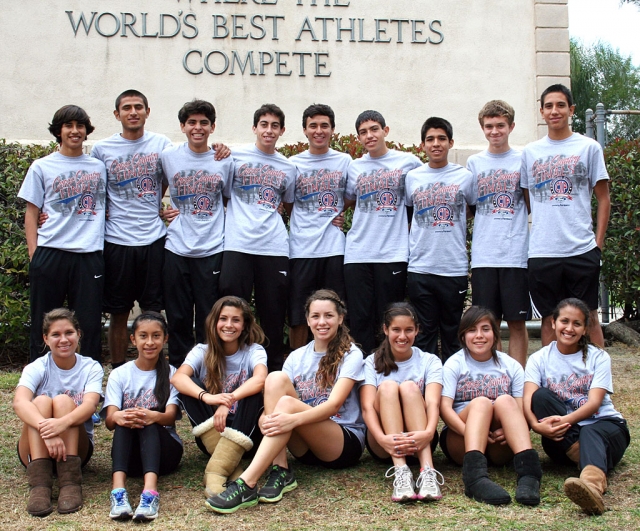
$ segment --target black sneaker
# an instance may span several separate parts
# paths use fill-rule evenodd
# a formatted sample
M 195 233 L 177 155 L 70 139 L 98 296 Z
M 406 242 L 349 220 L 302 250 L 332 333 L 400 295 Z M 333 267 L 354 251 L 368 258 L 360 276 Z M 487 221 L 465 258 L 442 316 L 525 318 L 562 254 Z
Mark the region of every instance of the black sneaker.
M 278 465 L 272 465 L 269 475 L 265 484 L 258 492 L 258 498 L 260 502 L 273 503 L 280 501 L 285 493 L 289 492 L 297 488 L 297 483 L 293 471 L 282 467 Z
M 208 498 L 205 503 L 208 508 L 216 512 L 225 514 L 232 513 L 242 508 L 246 508 L 254 506 L 258 504 L 258 496 L 256 487 L 250 488 L 240 477 L 237 480 L 229 482 L 226 491 Z

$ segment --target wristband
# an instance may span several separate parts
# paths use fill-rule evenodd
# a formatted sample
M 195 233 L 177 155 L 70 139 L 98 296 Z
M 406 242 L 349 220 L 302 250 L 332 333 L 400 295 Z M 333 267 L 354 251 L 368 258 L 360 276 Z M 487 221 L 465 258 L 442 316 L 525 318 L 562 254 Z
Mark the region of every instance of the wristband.
M 201 401 L 202 401 L 203 395 L 208 393 L 206 392 L 208 391 L 201 391 L 198 396 L 198 400 Z

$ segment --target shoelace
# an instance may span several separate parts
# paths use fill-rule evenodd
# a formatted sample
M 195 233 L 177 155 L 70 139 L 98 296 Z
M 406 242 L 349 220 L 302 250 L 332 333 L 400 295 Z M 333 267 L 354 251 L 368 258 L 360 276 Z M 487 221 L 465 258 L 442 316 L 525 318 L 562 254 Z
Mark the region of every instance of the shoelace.
M 281 480 L 281 476 L 283 471 L 279 468 L 273 467 L 268 477 L 266 482 L 265 487 L 276 487 Z
M 388 478 L 395 476 L 393 486 L 397 488 L 411 488 L 411 480 L 412 476 L 410 471 L 406 465 L 400 466 L 394 466 L 390 467 L 385 474 L 385 477 Z
M 419 489 L 424 484 L 428 487 L 434 487 L 437 485 L 443 486 L 444 482 L 444 478 L 442 474 L 438 471 L 430 467 L 422 470 L 416 483 L 416 485 Z
M 145 507 L 150 507 L 154 499 L 154 496 L 143 492 L 141 496 L 141 499 L 140 506 Z
M 124 492 L 118 492 L 114 494 L 114 497 L 116 502 L 116 506 L 120 507 L 125 506 L 128 500 L 127 497 L 126 492 L 122 491 Z

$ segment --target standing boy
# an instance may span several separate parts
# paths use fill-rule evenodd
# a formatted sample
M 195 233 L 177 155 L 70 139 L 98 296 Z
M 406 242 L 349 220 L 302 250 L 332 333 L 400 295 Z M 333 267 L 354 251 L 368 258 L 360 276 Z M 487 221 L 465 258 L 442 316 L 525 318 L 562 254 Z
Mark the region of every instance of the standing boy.
M 376 336 L 381 330 L 382 315 L 390 303 L 404 300 L 407 274 L 408 246 L 408 222 L 405 204 L 405 178 L 408 172 L 422 164 L 415 155 L 388 149 L 385 140 L 390 130 L 380 112 L 369 110 L 360 114 L 356 121 L 356 129 L 359 140 L 367 151 L 363 157 L 351 162 L 345 195 L 347 206 L 355 205 L 352 226 L 346 237 L 344 272 L 352 335 L 360 345 L 366 356 L 377 346 Z
M 103 244 L 104 238 L 106 171 L 103 163 L 83 153 L 83 143 L 94 129 L 86 112 L 76 105 L 67 105 L 56 111 L 49 129 L 59 143 L 59 151 L 35 161 L 31 166 L 17 196 L 27 201 L 25 217 L 25 231 L 30 261 L 29 271 L 31 324 L 30 331 L 30 362 L 44 354 L 43 331 L 43 317 L 46 312 L 64 305 L 66 300 L 70 309 L 75 310 L 82 332 L 82 354 L 101 361 L 101 308 L 104 278 Z M 49 219 L 38 228 L 40 210 Z
M 291 217 L 290 244 L 290 276 L 289 335 L 291 348 L 296 349 L 306 344 L 308 333 L 304 308 L 307 297 L 313 292 L 322 288 L 333 289 L 344 301 L 345 293 L 343 265 L 344 259 L 345 237 L 340 227 L 332 223 L 344 210 L 344 193 L 351 157 L 329 148 L 335 128 L 335 115 L 330 106 L 321 104 L 312 104 L 303 113 L 303 132 L 309 142 L 309 150 L 289 159 L 297 168 L 294 205 Z
M 142 310 L 162 311 L 163 307 L 162 292 L 162 275 L 164 252 L 165 225 L 159 215 L 162 200 L 167 184 L 164 180 L 159 155 L 171 143 L 168 137 L 145 131 L 145 122 L 150 113 L 147 98 L 137 90 L 127 90 L 116 98 L 114 116 L 122 124 L 122 132 L 96 143 L 91 152 L 92 156 L 102 161 L 107 169 L 107 201 L 108 217 L 106 222 L 104 254 L 105 264 L 105 287 L 103 309 L 111 315 L 108 339 L 113 369 L 124 363 L 128 344 L 127 319 L 136 299 Z
M 276 150 L 276 143 L 285 131 L 285 116 L 280 108 L 272 104 L 265 104 L 254 113 L 253 132 L 256 136 L 256 143 L 233 151 L 234 175 L 228 195 L 227 218 L 225 233 L 223 262 L 220 277 L 220 295 L 237 295 L 249 301 L 254 293 L 256 312 L 269 343 L 266 347 L 269 371 L 280 370 L 283 362 L 283 351 L 284 327 L 288 298 L 289 276 L 289 240 L 284 222 L 278 211 L 278 205 L 282 202 L 289 213 L 293 202 L 296 171 L 295 166 Z
M 162 152 L 160 161 L 170 189 L 172 207 L 180 212 L 167 229 L 164 257 L 164 296 L 169 332 L 169 359 L 172 366 L 179 367 L 194 344 L 193 326 L 195 309 L 195 343 L 205 343 L 204 329 L 206 318 L 218 297 L 218 284 L 220 275 L 224 242 L 224 217 L 223 190 L 229 186 L 233 173 L 233 161 L 230 157 L 220 161 L 215 160 L 213 150 L 208 146 L 208 141 L 215 128 L 216 112 L 213 104 L 202 100 L 194 100 L 185 104 L 178 113 L 181 129 L 188 139 L 184 144 L 168 147 Z
M 466 247 L 466 207 L 475 203 L 473 177 L 468 170 L 459 165 L 448 162 L 448 154 L 454 143 L 452 127 L 447 120 L 436 117 L 426 119 L 421 131 L 422 147 L 429 157 L 428 163 L 408 173 L 406 184 L 406 201 L 413 209 L 409 247 L 408 283 L 407 288 L 409 297 L 417 312 L 422 327 L 415 344 L 424 351 L 437 353 L 438 335 L 441 343 L 441 355 L 443 362 L 460 348 L 457 335 L 468 284 L 468 261 Z
M 520 180 L 521 152 L 509 147 L 509 136 L 515 126 L 515 112 L 509 104 L 500 100 L 492 100 L 481 109 L 478 118 L 484 134 L 489 143 L 488 148 L 468 159 L 467 167 L 473 175 L 477 201 L 473 233 L 472 258 L 472 301 L 474 305 L 484 306 L 492 310 L 499 322 L 503 319 L 507 321 L 509 332 L 509 355 L 525 366 L 527 357 L 528 339 L 526 320 L 530 313 L 530 306 L 527 273 L 528 229 L 528 212 Z M 499 339 L 498 350 L 503 349 Z
M 602 149 L 597 142 L 571 131 L 570 121 L 575 109 L 570 90 L 560 83 L 546 88 L 541 97 L 541 114 L 548 127 L 548 135 L 526 146 L 522 155 L 521 186 L 528 189 L 532 218 L 528 257 L 529 285 L 534 308 L 542 317 L 541 344 L 546 345 L 553 341 L 552 312 L 559 301 L 568 297 L 576 297 L 586 302 L 591 310 L 590 338 L 595 344 L 604 345 L 604 340 L 597 313 L 600 260 L 610 213 L 610 202 L 607 172 Z M 594 192 L 597 200 L 596 231 L 594 235 L 591 208 L 591 197 Z

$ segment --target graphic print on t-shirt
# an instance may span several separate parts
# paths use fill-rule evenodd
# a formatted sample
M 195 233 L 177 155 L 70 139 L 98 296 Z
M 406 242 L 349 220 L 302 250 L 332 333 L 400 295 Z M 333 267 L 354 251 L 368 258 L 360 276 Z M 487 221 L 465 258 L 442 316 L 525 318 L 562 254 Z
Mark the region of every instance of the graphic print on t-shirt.
M 260 209 L 272 212 L 276 210 L 280 201 L 280 197 L 283 183 L 287 177 L 287 172 L 276 169 L 267 164 L 255 163 L 245 163 L 239 168 L 234 177 L 233 186 L 236 196 L 243 202 L 249 204 L 257 204 Z
M 405 188 L 405 176 L 402 168 L 392 169 L 377 168 L 369 172 L 363 173 L 357 176 L 355 191 L 357 198 L 357 209 L 363 212 L 379 212 L 383 217 L 388 216 L 394 216 L 398 208 L 399 198 L 404 198 Z
M 78 214 L 80 220 L 84 219 L 91 220 L 91 216 L 97 215 L 97 210 L 103 210 L 106 194 L 105 185 L 100 172 L 89 172 L 82 170 L 65 172 L 59 175 L 53 180 L 52 188 L 53 192 L 57 197 L 48 204 L 49 207 L 63 215 Z
M 329 217 L 333 218 L 341 209 L 341 196 L 346 185 L 346 177 L 343 172 L 338 170 L 332 171 L 328 169 L 320 169 L 309 172 L 301 173 L 296 180 L 295 190 L 296 202 L 296 207 L 300 206 L 305 212 L 319 212 L 322 217 Z
M 331 392 L 331 388 L 320 388 L 317 384 L 315 377 L 305 381 L 302 376 L 296 376 L 294 379 L 294 386 L 299 396 L 301 401 L 310 406 L 315 407 L 327 401 Z M 340 414 L 337 414 L 331 418 L 340 418 Z
M 172 184 L 177 193 L 174 199 L 175 203 L 181 214 L 185 215 L 189 214 L 193 215 L 196 221 L 208 221 L 218 209 L 219 207 L 223 185 L 223 177 L 218 173 L 210 174 L 203 170 L 185 170 L 177 173 L 172 177 Z
M 416 188 L 411 197 L 414 209 L 414 219 L 418 226 L 446 232 L 450 231 L 452 227 L 464 217 L 465 200 L 459 184 L 452 184 L 448 185 L 441 182 L 437 182 Z
M 243 384 L 248 378 L 248 371 L 245 369 L 241 369 L 240 372 L 227 375 L 224 381 L 223 386 L 223 393 L 231 393 Z M 229 414 L 234 414 L 237 410 L 238 406 L 238 402 L 235 402 L 229 410 Z
M 126 409 L 138 407 L 148 409 L 150 410 L 158 407 L 158 402 L 156 397 L 151 389 L 144 389 L 139 391 L 137 395 L 125 391 L 124 394 L 122 404 L 123 405 L 122 409 Z
M 459 379 L 457 384 L 456 391 L 455 402 L 468 402 L 478 397 L 486 397 L 494 401 L 499 395 L 510 394 L 511 384 L 511 378 L 506 374 L 502 374 L 497 376 L 488 375 L 479 375 L 474 379 L 468 376 Z
M 569 375 L 565 375 L 558 382 L 555 378 L 547 377 L 547 388 L 555 393 L 559 398 L 565 402 L 569 408 L 573 410 L 577 409 L 586 403 L 588 399 L 588 395 L 593 379 L 593 374 L 585 374 L 581 376 L 572 373 Z
M 549 157 L 545 160 L 541 158 L 536 160 L 532 165 L 531 172 L 535 183 L 532 192 L 534 200 L 540 202 L 553 201 L 560 207 L 564 202 L 573 200 L 573 194 L 578 192 L 582 187 L 590 185 L 586 166 L 580 160 L 579 156 L 554 155 Z
M 477 178 L 478 192 L 477 209 L 477 213 L 481 215 L 490 215 L 499 216 L 507 219 L 511 219 L 515 213 L 515 208 L 522 194 L 520 187 L 520 171 L 509 172 L 503 169 L 492 169 L 487 172 L 478 173 Z
M 114 183 L 119 197 L 123 199 L 137 198 L 144 202 L 157 202 L 160 189 L 160 173 L 158 169 L 159 153 L 136 153 L 125 158 L 121 157 L 115 158 L 107 169 L 110 181 Z

